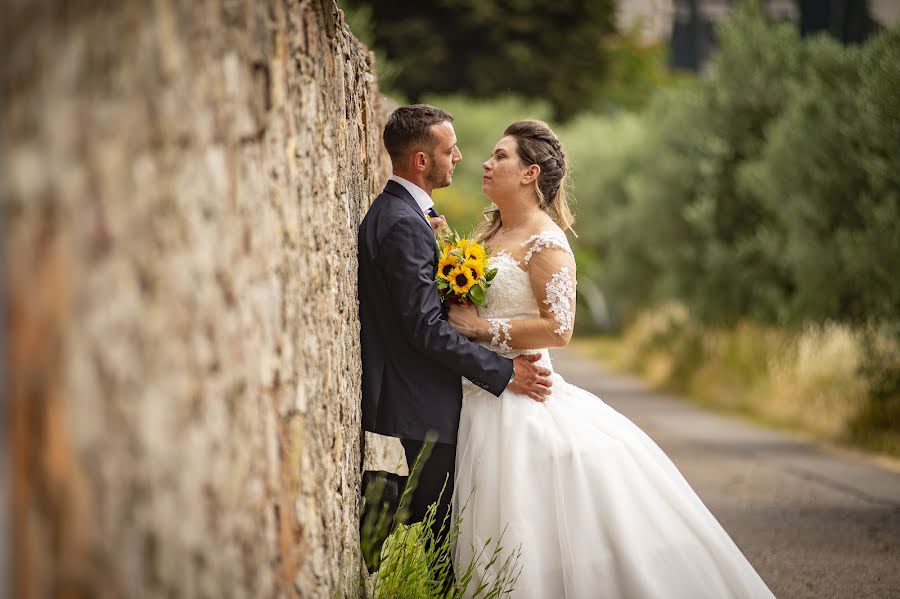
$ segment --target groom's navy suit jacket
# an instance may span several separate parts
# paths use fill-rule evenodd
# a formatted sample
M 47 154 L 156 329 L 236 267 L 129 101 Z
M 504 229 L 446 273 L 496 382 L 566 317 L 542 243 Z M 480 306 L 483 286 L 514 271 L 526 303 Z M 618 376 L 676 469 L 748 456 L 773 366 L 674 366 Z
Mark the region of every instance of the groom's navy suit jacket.
M 437 442 L 455 444 L 461 408 L 461 376 L 499 397 L 513 373 L 512 361 L 466 339 L 452 328 L 445 319 L 435 284 L 438 256 L 435 238 L 427 219 L 413 198 L 401 184 L 389 180 L 383 192 L 375 199 L 359 228 L 358 247 L 358 272 L 362 354 L 362 418 L 365 431 L 412 440 L 424 440 L 429 431 L 437 432 Z

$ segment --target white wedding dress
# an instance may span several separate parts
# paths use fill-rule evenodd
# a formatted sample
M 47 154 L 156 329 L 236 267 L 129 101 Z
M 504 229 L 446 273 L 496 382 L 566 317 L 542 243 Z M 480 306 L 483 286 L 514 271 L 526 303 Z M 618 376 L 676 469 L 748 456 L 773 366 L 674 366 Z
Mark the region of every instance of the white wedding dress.
M 507 556 L 519 549 L 519 575 L 511 597 L 541 599 L 634 598 L 685 599 L 767 598 L 774 597 L 761 578 L 661 449 L 642 430 L 591 393 L 567 383 L 558 373 L 552 373 L 552 395 L 543 403 L 506 391 L 499 398 L 465 380 L 457 450 L 454 513 L 462 519 L 454 557 L 457 578 L 490 538 L 491 543 L 474 572 L 469 594 L 483 582 L 490 584 Z M 489 259 L 498 272 L 487 292 L 487 307 L 478 313 L 492 321 L 493 349 L 511 357 L 525 352 L 515 349 L 517 329 L 534 337 L 536 328 L 515 324 L 553 315 L 558 332 L 570 330 L 574 319 L 574 262 L 564 234 L 557 230 L 536 235 L 523 245 L 522 260 L 505 251 Z M 502 536 L 503 553 L 493 566 L 484 567 L 495 541 Z M 528 264 L 540 255 L 543 279 L 536 284 Z M 540 364 L 553 370 L 547 349 L 530 351 L 543 354 Z

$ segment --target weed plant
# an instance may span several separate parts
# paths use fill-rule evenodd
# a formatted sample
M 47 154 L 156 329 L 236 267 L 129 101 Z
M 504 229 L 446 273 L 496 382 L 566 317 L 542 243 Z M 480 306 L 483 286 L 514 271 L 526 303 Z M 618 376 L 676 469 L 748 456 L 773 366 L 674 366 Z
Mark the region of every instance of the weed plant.
M 427 441 L 413 466 L 396 510 L 392 515 L 391 500 L 384 500 L 384 484 L 376 484 L 367 489 L 365 502 L 378 502 L 379 509 L 367 511 L 361 529 L 361 546 L 367 563 L 378 567 L 371 599 L 455 599 L 465 597 L 495 599 L 507 596 L 513 591 L 520 572 L 521 548 L 507 552 L 502 545 L 503 534 L 496 540 L 488 539 L 482 547 L 473 549 L 473 560 L 453 571 L 453 550 L 459 538 L 462 519 L 466 506 L 462 505 L 454 519 L 449 512 L 440 524 L 438 538 L 435 538 L 434 526 L 437 516 L 437 502 L 430 505 L 422 522 L 411 524 L 406 523 L 410 513 L 409 505 L 420 476 L 422 466 L 430 454 L 434 441 Z M 485 580 L 479 580 L 478 573 L 484 573 Z M 446 480 L 440 496 L 446 491 Z M 381 546 L 380 539 L 386 539 Z

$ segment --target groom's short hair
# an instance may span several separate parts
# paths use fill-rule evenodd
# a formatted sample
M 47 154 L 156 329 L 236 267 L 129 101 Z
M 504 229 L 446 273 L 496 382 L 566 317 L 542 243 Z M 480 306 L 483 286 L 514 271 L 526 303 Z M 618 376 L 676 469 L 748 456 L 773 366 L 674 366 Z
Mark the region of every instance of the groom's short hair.
M 385 126 L 383 134 L 383 143 L 394 164 L 405 160 L 416 147 L 421 147 L 430 152 L 433 145 L 431 126 L 445 122 L 453 122 L 453 115 L 443 110 L 427 104 L 413 104 L 399 107 L 392 112 Z

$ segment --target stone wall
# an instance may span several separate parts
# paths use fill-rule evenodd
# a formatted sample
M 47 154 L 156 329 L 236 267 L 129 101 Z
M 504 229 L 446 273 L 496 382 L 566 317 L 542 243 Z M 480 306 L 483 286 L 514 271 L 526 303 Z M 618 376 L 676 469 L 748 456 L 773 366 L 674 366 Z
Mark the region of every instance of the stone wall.
M 0 30 L 2 69 L 3 174 L 0 187 L 6 343 L 12 533 L 13 597 L 191 597 L 356 596 L 360 587 L 357 527 L 359 463 L 359 359 L 356 293 L 356 227 L 387 172 L 379 138 L 383 120 L 369 54 L 350 34 L 334 0 L 268 1 L 202 0 L 6 1 Z

